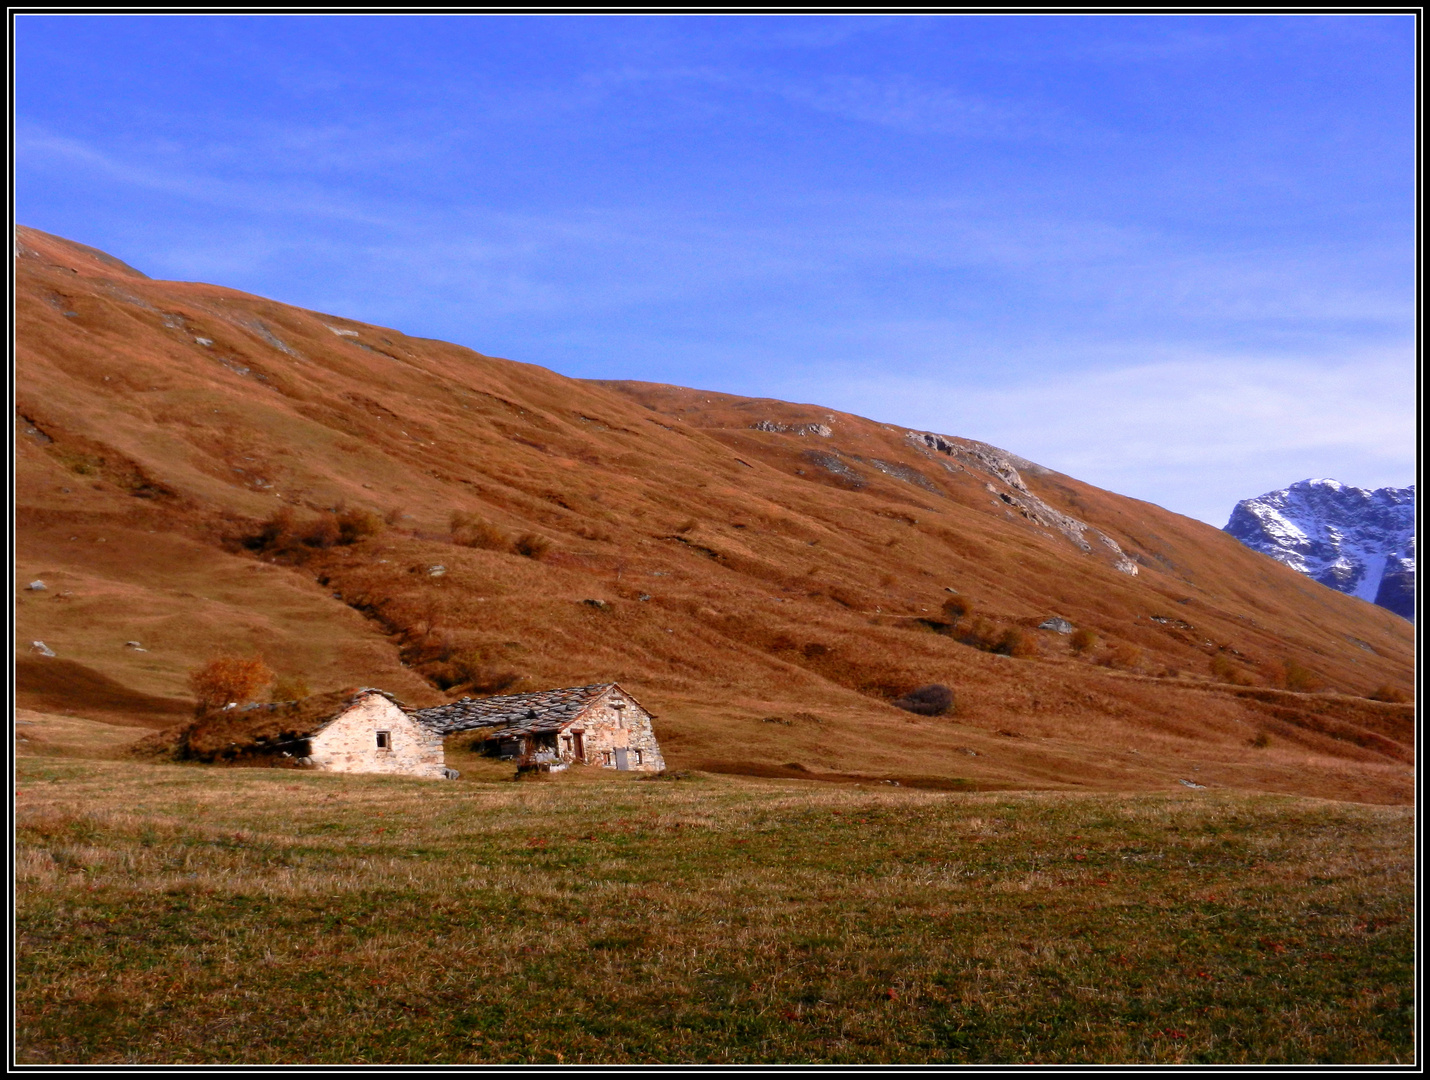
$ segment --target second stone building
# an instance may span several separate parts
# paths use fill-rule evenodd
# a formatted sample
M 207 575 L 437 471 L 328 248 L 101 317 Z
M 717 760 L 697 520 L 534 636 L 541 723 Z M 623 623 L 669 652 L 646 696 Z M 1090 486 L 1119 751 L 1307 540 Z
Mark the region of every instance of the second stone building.
M 624 771 L 662 771 L 665 766 L 652 726 L 652 715 L 616 682 L 460 701 L 412 712 L 412 719 L 440 736 L 473 732 L 473 748 L 483 753 L 516 761 L 522 766 L 548 771 L 562 770 L 572 764 L 594 765 Z

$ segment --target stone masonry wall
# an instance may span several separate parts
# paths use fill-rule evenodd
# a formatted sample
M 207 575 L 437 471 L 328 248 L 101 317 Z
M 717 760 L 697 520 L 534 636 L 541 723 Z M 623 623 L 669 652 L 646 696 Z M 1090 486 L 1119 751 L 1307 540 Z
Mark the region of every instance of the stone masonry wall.
M 614 768 L 614 749 L 621 748 L 640 753 L 640 764 L 631 759 L 630 771 L 663 771 L 665 764 L 655 737 L 649 714 L 625 697 L 625 709 L 615 709 L 609 695 L 596 702 L 579 720 L 569 725 L 563 730 L 559 744 L 563 760 L 574 761 L 574 738 L 568 737 L 578 730 L 582 731 L 586 764 L 602 765 L 604 752 L 612 752 L 610 768 Z
M 318 768 L 331 771 L 393 774 L 438 779 L 444 778 L 445 762 L 441 737 L 413 721 L 398 707 L 381 695 L 371 694 L 358 702 L 310 740 L 312 763 Z M 377 744 L 378 731 L 389 732 L 390 749 L 379 749 Z

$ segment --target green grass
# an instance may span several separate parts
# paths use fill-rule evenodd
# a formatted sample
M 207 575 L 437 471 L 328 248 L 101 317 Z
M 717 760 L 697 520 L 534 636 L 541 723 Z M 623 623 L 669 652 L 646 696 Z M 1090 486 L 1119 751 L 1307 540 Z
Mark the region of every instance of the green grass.
M 681 781 L 432 782 L 22 756 L 19 760 L 17 1050 L 19 1062 L 1413 1062 L 1412 809 L 1200 792 L 1130 796 L 940 792 L 697 776 Z

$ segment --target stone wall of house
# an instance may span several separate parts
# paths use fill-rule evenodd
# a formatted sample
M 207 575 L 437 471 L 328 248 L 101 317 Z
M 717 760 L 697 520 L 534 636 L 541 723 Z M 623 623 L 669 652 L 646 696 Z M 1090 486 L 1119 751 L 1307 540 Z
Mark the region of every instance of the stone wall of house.
M 616 768 L 615 749 L 627 750 L 630 771 L 662 771 L 665 767 L 649 714 L 629 698 L 619 698 L 626 704 L 623 709 L 614 708 L 612 695 L 607 695 L 592 705 L 580 718 L 562 730 L 559 746 L 563 760 L 575 761 L 575 732 L 581 731 L 585 763 Z
M 388 699 L 378 694 L 370 694 L 357 702 L 310 740 L 310 756 L 314 767 L 331 771 L 394 774 L 437 779 L 443 778 L 445 766 L 442 738 L 414 721 Z M 378 746 L 378 732 L 386 732 L 388 745 L 385 749 Z

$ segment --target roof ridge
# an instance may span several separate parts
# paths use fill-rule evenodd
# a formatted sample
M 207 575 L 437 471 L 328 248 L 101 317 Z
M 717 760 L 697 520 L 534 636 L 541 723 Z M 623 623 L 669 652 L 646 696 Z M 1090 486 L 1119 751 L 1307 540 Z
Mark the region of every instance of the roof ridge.
M 409 711 L 413 718 L 443 734 L 483 727 L 496 727 L 533 723 L 544 728 L 553 725 L 560 726 L 573 720 L 594 700 L 618 684 L 612 681 L 573 687 L 562 687 L 482 698 L 465 698 L 442 705 Z

